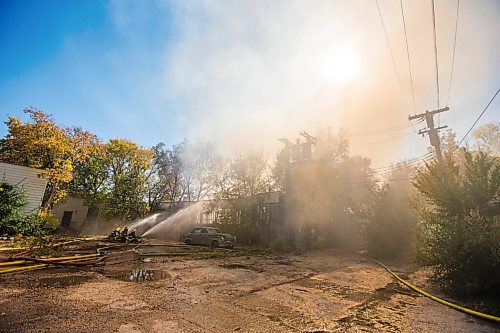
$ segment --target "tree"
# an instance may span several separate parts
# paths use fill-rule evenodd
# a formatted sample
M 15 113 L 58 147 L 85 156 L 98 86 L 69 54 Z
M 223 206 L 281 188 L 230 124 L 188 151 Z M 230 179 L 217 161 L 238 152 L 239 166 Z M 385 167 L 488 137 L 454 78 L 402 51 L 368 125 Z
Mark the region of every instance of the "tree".
M 191 144 L 186 140 L 180 144 L 174 145 L 169 149 L 165 149 L 165 144 L 161 143 L 152 148 L 153 154 L 153 158 L 151 167 L 148 173 L 148 206 L 151 213 L 157 211 L 160 207 L 162 202 L 166 201 L 170 202 L 170 210 L 183 200 L 192 201 L 198 201 L 211 194 L 215 186 L 215 180 L 220 173 L 221 167 L 221 160 L 215 153 L 214 146 L 208 143 Z
M 482 152 L 474 153 L 464 150 L 465 162 L 464 167 L 459 167 L 450 156 L 441 163 L 433 162 L 417 172 L 413 182 L 426 204 L 418 207 L 422 219 L 417 246 L 418 258 L 423 265 L 433 268 L 435 278 L 451 287 L 468 292 L 498 292 L 500 285 L 497 277 L 500 275 L 500 219 L 500 159 Z
M 221 159 L 216 155 L 214 146 L 209 143 L 204 143 L 192 144 L 186 141 L 183 143 L 182 160 L 182 173 L 186 196 L 188 201 L 198 201 L 211 193 L 215 186 L 216 179 L 221 170 Z
M 56 125 L 53 119 L 48 114 L 31 107 L 24 110 L 32 121 L 24 123 L 19 119 L 10 116 L 7 122 L 8 134 L 0 142 L 0 160 L 4 162 L 41 169 L 44 171 L 42 176 L 48 180 L 47 190 L 43 200 L 42 207 L 44 211 L 50 210 L 52 204 L 58 201 L 67 194 L 67 186 L 72 178 L 74 163 L 85 158 L 88 151 L 87 146 L 94 137 L 89 133 L 77 128 L 70 129 Z
M 147 193 L 149 212 L 152 213 L 160 209 L 162 202 L 167 201 L 170 203 L 170 210 L 185 197 L 185 187 L 183 183 L 183 169 L 182 156 L 184 144 L 173 145 L 170 149 L 166 149 L 164 143 L 160 143 L 152 148 L 153 156 L 151 167 L 148 172 L 147 181 Z
M 364 238 L 366 242 L 368 252 L 375 257 L 403 257 L 412 254 L 411 247 L 414 243 L 416 228 L 418 221 L 418 217 L 416 212 L 412 206 L 411 201 L 415 191 L 410 181 L 409 175 L 415 170 L 410 164 L 404 161 L 394 166 L 394 169 L 388 174 L 388 179 L 398 180 L 391 182 L 387 182 L 379 188 L 373 190 L 365 206 L 357 212 L 357 216 L 360 220 Z
M 252 196 L 258 193 L 265 192 L 270 181 L 267 172 L 267 163 L 263 156 L 262 152 L 250 151 L 245 154 L 237 154 L 230 162 L 226 170 L 224 180 L 220 183 L 224 197 L 228 199 L 234 199 Z
M 25 193 L 14 186 L 4 182 L 0 182 L 0 236 L 9 236 L 19 234 L 27 236 L 34 235 L 42 235 L 42 230 L 41 227 L 46 222 L 36 214 L 27 214 L 22 212 L 21 208 L 26 202 Z
M 476 145 L 478 149 L 488 152 L 488 153 L 496 156 L 500 156 L 500 123 L 490 123 L 482 126 L 473 131 L 473 136 L 476 141 Z
M 147 211 L 147 205 L 145 201 L 146 195 L 146 184 L 147 178 L 146 173 L 149 168 L 152 157 L 151 150 L 141 148 L 136 144 L 130 141 L 122 139 L 113 139 L 104 145 L 106 157 L 105 162 L 109 173 L 108 184 L 109 191 L 106 202 L 106 214 L 110 217 L 118 217 L 124 219 L 132 219 L 143 216 Z
M 89 146 L 90 150 L 84 159 L 75 163 L 73 173 L 73 179 L 69 185 L 69 190 L 71 194 L 82 197 L 89 207 L 87 217 L 92 223 L 98 219 L 99 211 L 109 192 L 108 182 L 109 178 L 106 150 L 104 144 L 96 142 Z
M 238 154 L 227 163 L 221 175 L 217 179 L 216 185 L 213 198 L 210 209 L 215 210 L 219 212 L 219 222 L 226 224 L 238 226 L 241 237 L 246 238 L 248 243 L 252 243 L 257 236 L 259 228 L 257 224 L 256 211 L 257 198 L 254 196 L 260 193 L 266 192 L 270 183 L 267 162 L 264 158 L 261 152 L 250 151 L 244 154 Z
M 336 134 L 332 133 L 329 128 L 327 131 L 319 133 L 318 135 L 315 154 L 316 158 L 322 160 L 331 165 L 334 165 L 346 160 L 349 156 L 349 142 L 348 135 L 347 131 L 342 129 Z

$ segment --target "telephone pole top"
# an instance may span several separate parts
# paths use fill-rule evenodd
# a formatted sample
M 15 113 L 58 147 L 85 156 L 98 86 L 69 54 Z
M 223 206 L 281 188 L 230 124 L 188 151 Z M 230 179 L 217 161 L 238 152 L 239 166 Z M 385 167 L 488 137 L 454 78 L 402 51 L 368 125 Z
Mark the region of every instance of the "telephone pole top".
M 450 110 L 448 107 L 443 108 L 431 111 L 427 111 L 424 113 L 414 115 L 407 118 L 410 120 L 421 119 L 425 119 L 427 126 L 427 128 L 419 130 L 418 134 L 425 136 L 425 133 L 429 135 L 430 144 L 434 147 L 438 161 L 442 163 L 442 154 L 440 145 L 440 141 L 438 133 L 440 129 L 447 128 L 449 126 L 442 126 L 435 128 L 433 117 L 436 114 Z

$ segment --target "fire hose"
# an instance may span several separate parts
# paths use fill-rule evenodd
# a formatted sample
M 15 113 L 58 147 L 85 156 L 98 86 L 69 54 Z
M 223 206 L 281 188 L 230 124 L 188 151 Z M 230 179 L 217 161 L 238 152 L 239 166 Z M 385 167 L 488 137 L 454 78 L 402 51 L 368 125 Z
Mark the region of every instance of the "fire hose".
M 496 322 L 500 322 L 500 317 L 498 317 L 476 311 L 463 307 L 442 299 L 438 297 L 424 291 L 405 280 L 400 277 L 386 266 L 380 262 L 363 254 L 358 254 L 361 256 L 381 266 L 388 272 L 398 281 L 402 283 L 414 291 L 437 302 L 459 311 L 481 318 Z

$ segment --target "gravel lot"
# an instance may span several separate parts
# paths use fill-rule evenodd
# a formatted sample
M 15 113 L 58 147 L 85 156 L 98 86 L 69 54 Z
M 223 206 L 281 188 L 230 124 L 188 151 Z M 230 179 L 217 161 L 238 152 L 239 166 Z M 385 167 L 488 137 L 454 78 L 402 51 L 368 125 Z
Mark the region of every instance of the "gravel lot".
M 203 260 L 155 257 L 140 261 L 89 268 L 54 268 L 0 276 L 0 332 L 116 332 L 121 333 L 158 332 L 441 332 L 498 332 L 498 326 L 455 311 L 421 296 L 398 284 L 382 268 L 355 255 L 332 252 L 309 252 L 303 255 L 268 255 L 233 257 Z M 419 285 L 425 285 L 425 274 L 410 267 L 391 265 L 402 276 Z

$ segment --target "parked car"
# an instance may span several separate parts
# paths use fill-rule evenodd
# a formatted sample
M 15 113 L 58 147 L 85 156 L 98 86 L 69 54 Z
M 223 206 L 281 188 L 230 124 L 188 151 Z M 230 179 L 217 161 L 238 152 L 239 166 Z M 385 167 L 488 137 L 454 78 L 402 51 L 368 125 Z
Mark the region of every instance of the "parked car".
M 186 235 L 184 239 L 184 243 L 188 244 L 197 245 L 203 245 L 210 246 L 215 248 L 219 247 L 223 247 L 233 249 L 236 239 L 237 238 L 229 234 L 225 234 L 221 233 L 219 229 L 211 227 L 199 227 L 201 228 L 196 228 Z

